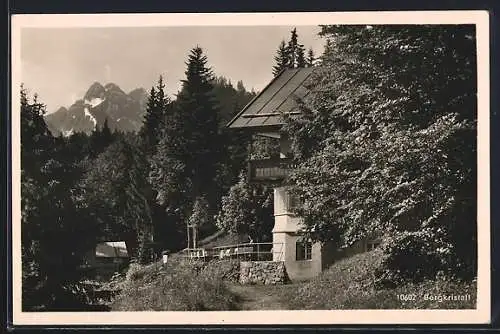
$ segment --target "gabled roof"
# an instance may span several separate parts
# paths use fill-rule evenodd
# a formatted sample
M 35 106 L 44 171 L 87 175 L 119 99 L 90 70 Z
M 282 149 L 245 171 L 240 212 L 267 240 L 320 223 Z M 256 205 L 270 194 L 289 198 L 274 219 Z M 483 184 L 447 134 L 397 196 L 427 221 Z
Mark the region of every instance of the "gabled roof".
M 296 101 L 301 98 L 305 97 L 309 90 L 303 85 L 313 72 L 315 68 L 310 68 L 304 68 L 286 69 L 281 72 L 251 101 L 228 123 L 227 127 L 235 129 L 240 128 L 251 128 L 274 127 L 279 126 L 283 124 L 282 113 L 291 114 L 300 113 Z

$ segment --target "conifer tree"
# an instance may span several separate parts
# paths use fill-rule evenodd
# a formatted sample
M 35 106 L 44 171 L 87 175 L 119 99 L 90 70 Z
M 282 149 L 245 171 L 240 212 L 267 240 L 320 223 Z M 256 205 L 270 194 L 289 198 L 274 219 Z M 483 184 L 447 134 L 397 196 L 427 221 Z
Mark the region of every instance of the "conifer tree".
M 297 32 L 295 27 L 291 32 L 291 37 L 289 41 L 287 46 L 288 60 L 288 68 L 292 68 L 296 67 L 297 63 L 297 51 L 299 46 L 298 41 L 298 37 Z
M 275 65 L 273 67 L 273 75 L 276 76 L 284 69 L 289 67 L 289 59 L 288 50 L 286 44 L 284 40 L 282 40 L 277 51 L 277 53 L 275 57 L 274 56 L 275 61 Z
M 297 54 L 296 67 L 298 68 L 302 68 L 306 67 L 307 62 L 306 61 L 304 48 L 302 44 L 299 44 L 297 48 Z
M 193 199 L 202 195 L 210 194 L 213 189 L 213 181 L 216 175 L 216 166 L 218 162 L 220 147 L 218 128 L 218 115 L 215 101 L 213 96 L 212 71 L 207 65 L 207 59 L 200 47 L 195 47 L 191 52 L 188 59 L 186 74 L 181 91 L 177 99 L 178 111 L 183 122 L 184 137 L 186 142 L 186 161 L 190 171 Z
M 106 118 L 101 128 L 97 126 L 92 132 L 89 137 L 90 153 L 90 158 L 93 159 L 97 157 L 101 153 L 113 142 L 114 136 L 109 127 L 108 122 L 108 118 Z
M 196 47 L 191 50 L 187 63 L 186 77 L 182 82 L 182 88 L 178 95 L 173 112 L 166 116 L 166 121 L 158 149 L 153 159 L 150 180 L 156 193 L 158 203 L 166 205 L 166 209 L 171 218 L 181 225 L 191 214 L 191 210 L 196 198 L 205 196 L 211 210 L 217 205 L 220 189 L 217 178 L 221 156 L 220 151 L 222 146 L 218 129 L 218 110 L 213 95 L 213 76 L 211 70 L 207 65 L 207 59 L 200 47 Z
M 308 66 L 308 59 L 306 59 L 304 46 L 298 42 L 298 35 L 295 27 L 291 32 L 291 37 L 287 44 L 283 40 L 280 44 L 275 57 L 275 64 L 273 67 L 273 75 L 275 76 L 280 73 L 283 69 L 288 68 L 302 68 Z
M 307 57 L 306 62 L 306 66 L 309 67 L 313 67 L 315 63 L 315 57 L 314 52 L 312 48 L 309 48 Z
M 239 94 L 245 94 L 247 93 L 242 80 L 239 80 L 237 83 L 236 89 Z
M 160 132 L 163 126 L 164 119 L 167 112 L 167 109 L 170 103 L 170 99 L 165 95 L 165 86 L 162 75 L 160 75 L 156 88 L 152 86 L 146 109 L 146 113 L 144 119 L 143 125 L 139 132 L 139 135 L 143 141 L 147 152 L 151 152 L 153 151 L 160 138 Z

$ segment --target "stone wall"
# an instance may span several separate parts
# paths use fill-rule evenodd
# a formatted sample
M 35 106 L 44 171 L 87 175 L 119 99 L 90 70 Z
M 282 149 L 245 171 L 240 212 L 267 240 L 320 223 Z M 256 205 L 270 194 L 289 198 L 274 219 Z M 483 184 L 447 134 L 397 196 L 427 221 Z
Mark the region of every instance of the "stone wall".
M 240 276 L 239 280 L 241 284 L 263 284 L 267 285 L 276 284 L 283 284 L 287 282 L 288 278 L 287 276 L 284 262 L 262 261 L 257 262 L 245 261 L 240 262 Z

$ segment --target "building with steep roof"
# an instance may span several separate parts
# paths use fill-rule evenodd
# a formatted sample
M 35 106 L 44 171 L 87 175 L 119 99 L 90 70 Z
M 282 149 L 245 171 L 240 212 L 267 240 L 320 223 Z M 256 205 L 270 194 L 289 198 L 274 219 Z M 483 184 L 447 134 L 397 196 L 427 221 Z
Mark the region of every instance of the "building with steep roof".
M 312 242 L 303 239 L 303 219 L 293 214 L 293 207 L 299 202 L 288 191 L 282 183 L 289 169 L 293 168 L 290 157 L 290 143 L 285 133 L 281 131 L 284 124 L 283 114 L 292 117 L 301 113 L 298 102 L 310 93 L 308 86 L 313 74 L 317 67 L 305 68 L 285 69 L 279 74 L 227 124 L 227 128 L 242 130 L 257 135 L 275 138 L 280 142 L 280 148 L 279 157 L 259 160 L 250 160 L 248 168 L 248 182 L 265 182 L 274 186 L 274 214 L 275 222 L 273 230 L 273 245 L 282 245 L 283 252 L 273 261 L 284 261 L 287 273 L 290 279 L 295 280 L 309 279 L 316 276 L 338 258 L 351 254 L 367 250 L 367 243 L 358 243 L 348 250 L 340 251 L 329 243 Z

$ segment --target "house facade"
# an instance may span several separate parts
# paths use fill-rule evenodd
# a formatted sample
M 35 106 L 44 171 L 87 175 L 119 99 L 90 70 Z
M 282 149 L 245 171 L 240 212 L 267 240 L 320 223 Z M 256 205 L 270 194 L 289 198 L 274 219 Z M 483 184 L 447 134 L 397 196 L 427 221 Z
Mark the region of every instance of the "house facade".
M 287 172 L 292 168 L 290 154 L 291 149 L 289 140 L 281 130 L 284 123 L 282 117 L 283 113 L 291 116 L 301 114 L 296 101 L 305 97 L 309 92 L 305 84 L 316 68 L 285 69 L 278 75 L 251 101 L 244 107 L 242 111 L 231 120 L 227 126 L 232 129 L 249 132 L 255 135 L 273 138 L 279 141 L 280 145 L 279 157 L 260 160 L 250 160 L 248 168 L 248 182 L 262 182 L 274 185 L 274 213 L 273 244 L 281 246 L 282 251 L 274 255 L 273 261 L 284 261 L 287 273 L 291 280 L 303 280 L 313 278 L 340 258 L 368 250 L 368 245 L 366 241 L 360 242 L 345 250 L 339 250 L 331 243 L 312 242 L 304 238 L 303 219 L 295 215 L 293 209 L 298 203 L 297 199 L 292 196 L 282 182 L 286 176 Z

